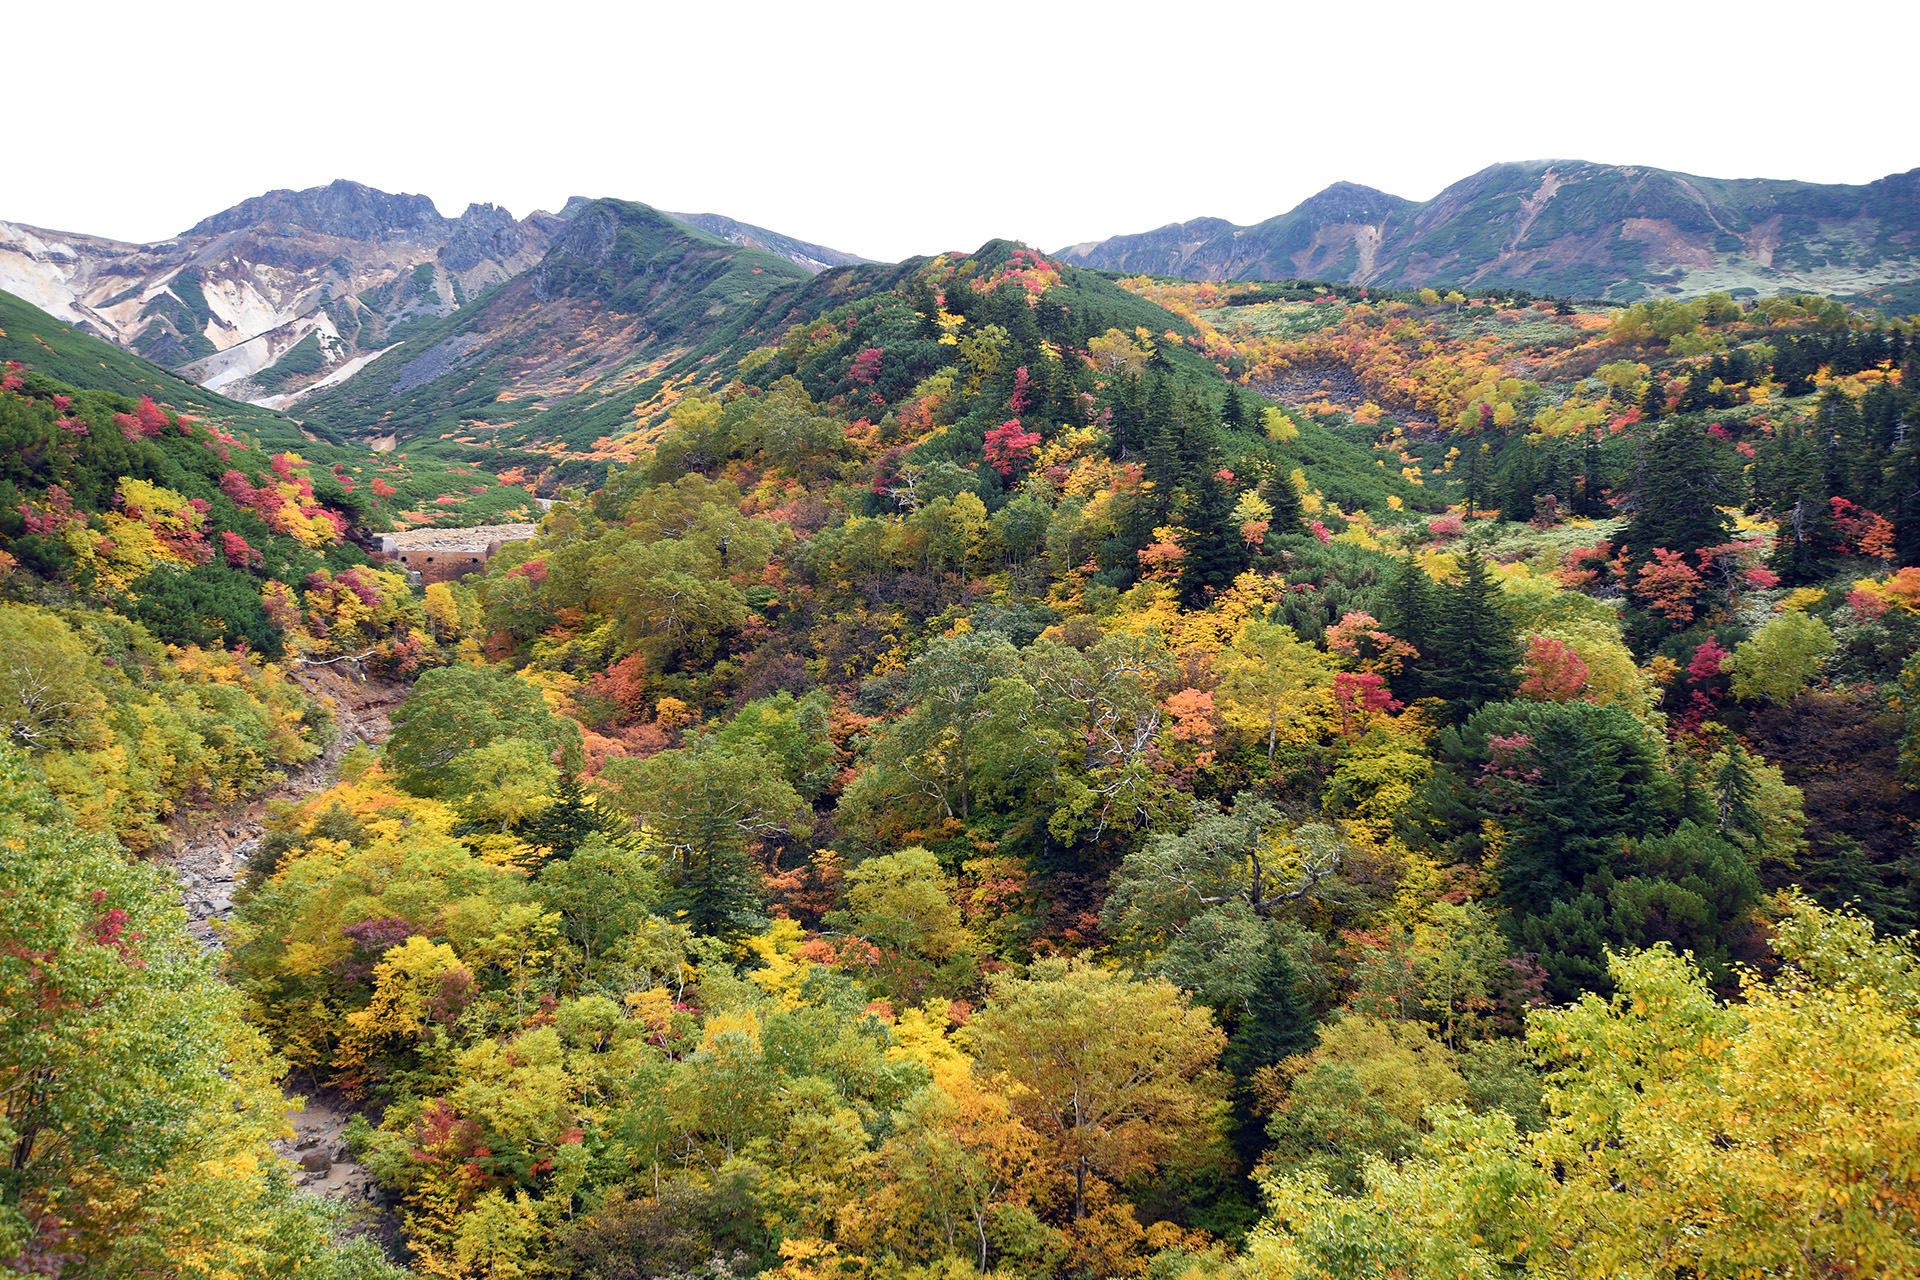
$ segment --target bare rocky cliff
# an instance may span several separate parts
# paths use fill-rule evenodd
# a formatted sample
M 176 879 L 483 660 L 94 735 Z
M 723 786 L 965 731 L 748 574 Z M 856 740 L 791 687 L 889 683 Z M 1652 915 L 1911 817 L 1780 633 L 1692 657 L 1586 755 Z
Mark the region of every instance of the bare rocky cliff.
M 438 318 L 538 262 L 564 221 L 544 212 L 519 219 L 492 205 L 473 204 L 457 218 L 444 218 L 426 196 L 393 194 L 338 180 L 326 187 L 268 192 L 205 219 L 177 237 L 152 244 L 137 244 L 0 222 L 0 286 L 84 332 L 115 342 L 223 394 L 280 407 L 317 382 L 337 380 L 394 341 L 410 320 Z

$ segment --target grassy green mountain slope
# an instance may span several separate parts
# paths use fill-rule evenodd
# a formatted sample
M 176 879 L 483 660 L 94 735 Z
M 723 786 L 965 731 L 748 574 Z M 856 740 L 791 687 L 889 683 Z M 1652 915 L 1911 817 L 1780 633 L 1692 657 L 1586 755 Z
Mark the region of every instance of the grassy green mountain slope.
M 314 420 L 341 431 L 406 438 L 463 434 L 490 445 L 556 440 L 581 449 L 630 422 L 633 408 L 659 392 L 668 371 L 725 348 L 770 298 L 808 280 L 806 270 L 769 252 L 732 245 L 637 203 L 600 199 L 577 211 L 538 265 L 449 317 L 425 327 L 341 386 L 316 395 L 302 410 Z
M 989 280 L 1022 303 L 972 318 L 976 330 L 997 324 L 1015 351 L 1044 340 L 1073 366 L 1093 363 L 1086 344 L 1110 330 L 1139 335 L 1154 348 L 1153 371 L 1216 405 L 1223 403 L 1225 367 L 1187 342 L 1194 332 L 1187 320 L 1118 286 L 1110 275 L 1050 262 L 1007 241 L 993 241 L 976 252 L 835 268 L 814 275 L 761 250 L 727 244 L 643 205 L 605 199 L 580 209 L 538 267 L 411 339 L 349 381 L 303 406 L 310 418 L 350 437 L 391 437 L 413 449 L 438 446 L 545 454 L 544 484 L 594 485 L 657 441 L 675 402 L 695 387 L 717 388 L 741 377 L 760 387 L 792 375 L 818 405 L 849 418 L 880 420 L 945 370 L 967 379 L 971 356 L 955 355 L 965 338 L 941 329 L 946 281 L 963 290 Z M 1359 450 L 1323 432 L 1292 444 L 1294 462 L 1359 505 L 1379 506 L 1394 488 Z M 979 469 L 985 432 L 1007 415 L 971 423 L 936 450 Z M 849 372 L 861 351 L 882 350 L 884 359 L 870 372 Z M 1081 412 L 1064 406 L 1048 425 L 1072 422 Z
M 144 395 L 223 426 L 251 432 L 267 447 L 305 447 L 306 441 L 295 422 L 267 410 L 223 397 L 137 355 L 80 332 L 12 294 L 0 290 L 0 361 L 17 361 L 46 376 L 71 385 L 137 399 Z

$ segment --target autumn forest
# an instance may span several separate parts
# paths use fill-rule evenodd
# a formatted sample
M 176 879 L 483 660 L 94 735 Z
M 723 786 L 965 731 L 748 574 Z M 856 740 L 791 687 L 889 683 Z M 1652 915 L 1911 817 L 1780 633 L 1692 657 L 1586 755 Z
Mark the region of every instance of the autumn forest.
M 902 1280 L 1909 1276 L 1920 1272 L 1920 323 L 1853 299 L 1748 289 L 1585 300 L 1499 282 L 1404 289 L 1311 279 L 1201 280 L 1095 271 L 1018 244 L 808 273 L 614 200 L 578 210 L 534 273 L 410 322 L 363 372 L 278 411 L 221 397 L 0 294 L 0 1106 L 0 1267 L 40 1276 Z M 514 522 L 536 525 L 458 580 L 423 582 L 380 549 L 382 533 Z M 191 914 L 175 873 L 211 829 L 252 814 L 227 903 Z M 289 1145 L 288 1099 L 317 1099 L 346 1119 L 329 1161 L 364 1179 L 348 1197 Z M 378 694 L 379 725 L 344 718 Z

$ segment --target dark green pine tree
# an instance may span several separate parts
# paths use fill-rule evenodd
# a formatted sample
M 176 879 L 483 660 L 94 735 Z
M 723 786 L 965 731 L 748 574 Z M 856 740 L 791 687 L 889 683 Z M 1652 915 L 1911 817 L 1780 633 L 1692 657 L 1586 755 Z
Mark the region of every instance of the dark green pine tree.
M 1225 482 L 1212 472 L 1202 473 L 1191 489 L 1191 507 L 1185 521 L 1194 536 L 1186 550 L 1180 582 L 1181 599 L 1190 608 L 1205 608 L 1214 594 L 1229 589 L 1236 577 L 1250 566 L 1248 547 L 1233 517 L 1236 498 Z
M 1587 518 L 1603 518 L 1611 513 L 1604 495 L 1606 484 L 1603 473 L 1603 463 L 1599 433 L 1595 431 L 1588 436 L 1583 452 L 1583 464 L 1579 492 L 1573 499 L 1573 514 Z
M 1179 442 L 1177 434 L 1178 425 L 1170 415 L 1149 421 L 1149 433 L 1143 467 L 1145 479 L 1153 485 L 1148 506 L 1157 522 L 1163 522 L 1171 514 L 1180 478 Z
M 1237 1021 L 1220 1064 L 1234 1080 L 1230 1134 L 1236 1150 L 1251 1167 L 1268 1145 L 1265 1119 L 1259 1112 L 1252 1084 L 1255 1074 L 1290 1057 L 1313 1050 L 1317 1020 L 1301 987 L 1298 971 L 1277 942 L 1268 945 L 1266 963 Z
M 672 916 L 699 935 L 733 940 L 766 927 L 761 876 L 748 853 L 729 844 L 718 843 L 684 857 L 667 876 L 666 906 Z
M 1512 622 L 1500 604 L 1500 591 L 1478 546 L 1470 544 L 1462 562 L 1462 579 L 1456 584 L 1440 587 L 1434 626 L 1435 669 L 1429 679 L 1430 693 L 1446 701 L 1449 717 L 1460 721 L 1486 703 L 1508 698 L 1516 686 L 1515 670 L 1521 657 Z
M 1161 423 L 1170 424 L 1177 445 L 1180 427 L 1179 408 L 1171 381 L 1162 373 L 1154 372 L 1147 378 L 1145 391 L 1144 408 L 1145 429 L 1149 447 Z
M 1469 436 L 1462 450 L 1462 458 L 1456 465 L 1467 519 L 1473 519 L 1477 511 L 1486 506 L 1493 493 L 1491 447 L 1485 442 L 1476 442 Z
M 1647 420 L 1655 420 L 1664 416 L 1666 404 L 1666 379 L 1664 375 L 1655 372 L 1650 379 L 1640 405 L 1642 417 Z
M 1897 564 L 1904 566 L 1920 565 L 1920 430 L 1909 428 L 1898 434 L 1903 437 L 1890 454 L 1886 471 L 1886 482 L 1880 510 L 1894 525 Z
M 1533 517 L 1534 497 L 1538 491 L 1541 476 L 1537 451 L 1523 443 L 1509 450 L 1508 459 L 1500 474 L 1498 500 L 1501 520 L 1525 522 Z
M 1218 425 L 1211 402 L 1194 392 L 1188 392 L 1179 399 L 1181 485 L 1190 493 L 1194 491 L 1201 477 L 1217 471 L 1223 466 Z
M 1902 934 L 1920 925 L 1920 874 L 1920 858 L 1911 853 L 1895 861 L 1877 864 L 1857 838 L 1839 834 L 1821 842 L 1799 858 L 1800 872 L 1795 878 L 1811 890 L 1820 904 L 1836 910 L 1848 906 L 1871 919 L 1880 933 Z
M 1775 460 L 1766 477 L 1769 489 L 1767 496 L 1778 524 L 1774 548 L 1767 565 L 1787 585 L 1804 585 L 1825 576 L 1839 550 L 1839 534 L 1833 519 L 1829 485 L 1829 451 L 1822 448 L 1815 431 L 1802 431 L 1776 448 Z
M 1722 838 L 1745 845 L 1754 855 L 1764 852 L 1764 821 L 1757 807 L 1759 788 L 1751 758 L 1736 739 L 1728 743 L 1726 761 L 1714 772 L 1711 784 L 1715 826 Z
M 1083 385 L 1091 376 L 1084 362 L 1076 360 L 1067 363 L 1049 356 L 1046 360 L 1051 372 L 1048 403 L 1056 422 L 1075 427 L 1082 426 L 1087 422 L 1089 401 L 1083 398 L 1082 392 L 1090 388 Z M 1134 394 L 1136 435 L 1144 414 L 1138 412 L 1139 396 L 1138 378 L 1129 379 Z
M 1224 427 L 1237 430 L 1246 427 L 1248 420 L 1248 411 L 1241 392 L 1237 387 L 1229 384 L 1220 414 L 1220 421 Z
M 1803 492 L 1793 504 L 1778 513 L 1778 529 L 1774 548 L 1768 559 L 1768 566 L 1786 586 L 1808 585 L 1828 575 L 1839 552 L 1839 533 L 1833 518 L 1831 506 L 1822 491 Z
M 577 776 L 569 770 L 562 773 L 551 803 L 537 813 L 515 824 L 514 832 L 522 841 L 542 851 L 542 861 L 568 858 L 583 844 L 596 835 L 619 848 L 637 848 L 630 821 L 617 812 L 602 806 L 597 796 L 588 794 Z
M 923 279 L 912 283 L 906 290 L 907 303 L 917 315 L 916 337 L 928 341 L 938 340 L 942 333 L 937 318 L 940 310 L 934 290 L 929 282 Z
M 1430 674 L 1435 665 L 1437 612 L 1439 608 L 1438 588 L 1409 551 L 1396 560 L 1385 582 L 1381 621 L 1384 629 L 1417 649 L 1418 657 L 1407 662 L 1391 681 L 1394 697 L 1409 704 L 1430 694 Z
M 1291 471 L 1284 456 L 1272 452 L 1269 472 L 1257 492 L 1272 510 L 1264 549 L 1268 555 L 1276 551 L 1275 541 L 1285 536 L 1304 532 L 1306 517 L 1300 494 L 1291 478 Z
M 1116 380 L 1111 401 L 1110 425 L 1117 456 L 1136 455 L 1148 446 L 1151 437 L 1148 422 L 1147 390 L 1137 373 L 1124 372 Z
M 1646 445 L 1640 484 L 1638 511 L 1622 537 L 1637 566 L 1657 547 L 1674 551 L 1691 560 L 1699 549 L 1728 542 L 1734 523 L 1720 506 L 1736 501 L 1725 460 L 1716 450 L 1717 441 L 1694 422 L 1671 422 L 1652 434 Z
M 1821 396 L 1816 408 L 1814 431 L 1822 456 L 1823 483 L 1829 496 L 1839 496 L 1857 502 L 1866 496 L 1854 489 L 1851 482 L 1854 466 L 1864 452 L 1863 421 L 1859 405 L 1836 386 L 1829 386 Z
M 1889 456 L 1895 445 L 1904 406 L 1902 393 L 1890 383 L 1880 383 L 1860 401 L 1862 450 L 1852 469 L 1851 483 L 1861 502 L 1878 511 L 1886 504 L 1888 486 L 1886 472 Z

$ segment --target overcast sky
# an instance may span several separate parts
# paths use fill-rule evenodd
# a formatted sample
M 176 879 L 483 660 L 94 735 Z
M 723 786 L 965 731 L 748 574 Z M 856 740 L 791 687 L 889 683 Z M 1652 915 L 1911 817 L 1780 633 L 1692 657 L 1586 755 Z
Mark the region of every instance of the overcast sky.
M 687 3 L 408 4 L 118 3 L 16 6 L 6 19 L 8 126 L 0 156 L 0 219 L 140 241 L 165 238 L 254 193 L 349 178 L 387 190 L 426 193 L 451 217 L 472 201 L 555 210 L 572 194 L 624 197 L 683 212 L 716 212 L 865 256 L 890 260 L 1010 236 L 1045 250 L 1209 214 L 1251 224 L 1343 178 L 1420 200 L 1491 162 L 1556 156 L 1661 166 L 1705 175 L 1861 182 L 1920 165 L 1911 73 L 1920 43 L 1920 2 L 1764 2 L 1268 3 Z

